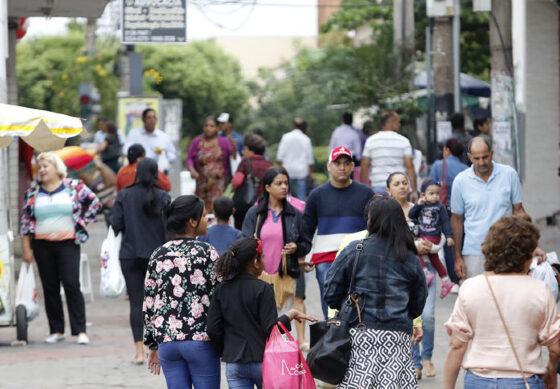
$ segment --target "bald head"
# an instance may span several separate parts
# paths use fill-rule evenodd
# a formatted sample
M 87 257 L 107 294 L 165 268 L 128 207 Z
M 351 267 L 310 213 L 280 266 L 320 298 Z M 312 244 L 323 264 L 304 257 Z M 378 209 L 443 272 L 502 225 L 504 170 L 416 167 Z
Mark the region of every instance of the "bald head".
M 471 139 L 468 145 L 468 151 L 469 153 L 485 151 L 488 152 L 492 152 L 492 144 L 489 138 L 485 136 L 478 136 Z
M 493 156 L 492 149 L 492 145 L 490 139 L 483 136 L 479 136 L 472 139 L 469 143 L 468 150 L 469 150 L 468 155 L 471 161 L 476 174 L 482 177 L 488 176 L 491 174 L 493 166 L 492 161 Z

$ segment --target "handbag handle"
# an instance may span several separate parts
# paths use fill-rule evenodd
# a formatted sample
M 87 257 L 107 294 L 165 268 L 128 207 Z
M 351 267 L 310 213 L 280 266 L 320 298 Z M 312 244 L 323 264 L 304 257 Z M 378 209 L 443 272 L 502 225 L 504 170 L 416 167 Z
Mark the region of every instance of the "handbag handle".
M 278 322 L 276 324 L 281 328 L 284 333 L 288 338 L 289 340 L 294 341 L 296 341 L 295 340 L 291 334 L 290 331 L 288 331 L 284 324 L 280 321 L 276 321 Z
M 356 249 L 356 253 L 353 265 L 352 273 L 350 283 L 348 290 L 348 294 L 347 301 L 349 300 L 354 306 L 356 310 L 358 317 L 358 324 L 362 324 L 361 311 L 359 304 L 358 299 L 354 296 L 353 291 L 355 283 L 355 277 L 357 269 L 357 265 L 359 260 L 360 255 L 363 251 L 365 239 L 363 239 L 357 244 Z
M 514 355 L 516 362 L 521 373 L 523 378 L 524 384 L 526 389 L 530 389 L 530 386 L 527 380 L 527 378 L 522 366 L 519 356 L 513 343 L 511 335 L 508 327 L 507 326 L 492 287 L 489 280 L 488 273 L 484 273 L 488 287 L 490 291 L 497 310 L 499 316 L 507 336 L 509 343 Z

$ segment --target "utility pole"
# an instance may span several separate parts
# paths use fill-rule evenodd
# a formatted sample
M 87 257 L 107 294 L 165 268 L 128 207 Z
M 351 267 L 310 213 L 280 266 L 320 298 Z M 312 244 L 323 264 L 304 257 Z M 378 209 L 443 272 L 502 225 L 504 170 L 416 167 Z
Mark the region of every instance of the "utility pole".
M 514 97 L 512 48 L 512 7 L 511 0 L 492 0 L 492 8 L 490 16 L 490 34 L 491 66 L 491 80 L 492 94 L 491 99 L 493 126 L 493 135 L 496 160 L 519 169 L 519 162 L 517 127 Z
M 414 31 L 414 0 L 393 0 L 393 29 L 394 45 L 396 49 L 400 51 L 400 58 L 405 66 L 409 63 L 414 51 L 414 43 L 415 36 Z
M 435 17 L 433 24 L 432 65 L 433 63 L 433 87 L 435 108 L 436 122 L 447 121 L 454 111 L 454 99 L 453 92 L 454 88 L 453 77 L 453 55 L 452 32 L 452 17 L 444 16 L 446 17 Z M 439 142 L 444 139 L 438 139 Z

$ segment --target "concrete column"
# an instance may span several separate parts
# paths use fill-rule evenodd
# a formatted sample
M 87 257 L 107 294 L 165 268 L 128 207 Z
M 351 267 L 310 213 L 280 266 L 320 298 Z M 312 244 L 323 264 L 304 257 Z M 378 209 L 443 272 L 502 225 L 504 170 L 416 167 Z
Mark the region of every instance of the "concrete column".
M 525 42 L 514 41 L 514 66 L 524 70 L 524 74 L 518 77 L 517 98 L 518 106 L 525 107 L 525 129 L 521 136 L 524 197 L 524 205 L 533 218 L 540 219 L 560 212 L 560 180 L 559 173 L 560 159 L 559 155 L 560 135 L 560 66 L 559 13 L 557 5 L 553 2 L 545 0 L 523 0 L 525 7 L 514 7 L 513 30 L 517 31 L 515 23 L 524 23 Z

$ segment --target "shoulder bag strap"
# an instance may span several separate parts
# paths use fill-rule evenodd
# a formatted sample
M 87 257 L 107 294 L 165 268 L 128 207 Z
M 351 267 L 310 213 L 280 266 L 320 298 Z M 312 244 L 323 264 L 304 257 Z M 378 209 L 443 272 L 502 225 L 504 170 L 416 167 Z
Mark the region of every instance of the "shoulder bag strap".
M 363 239 L 357 244 L 356 249 L 356 253 L 353 265 L 352 273 L 349 287 L 348 292 L 348 298 L 353 304 L 356 310 L 358 317 L 358 324 L 362 324 L 361 311 L 358 299 L 354 294 L 353 291 L 355 283 L 355 277 L 358 263 L 360 255 L 363 250 L 365 239 Z
M 510 332 L 507 326 L 492 287 L 489 280 L 488 274 L 484 273 L 487 284 L 490 291 L 498 313 L 508 339 L 508 341 L 512 350 L 517 364 L 520 371 L 521 372 L 526 389 L 530 389 L 525 372 L 523 369 L 520 359 L 514 346 Z
M 253 236 L 255 239 L 259 239 L 257 235 L 257 232 L 261 217 L 261 216 L 258 212 L 256 218 L 254 233 Z

